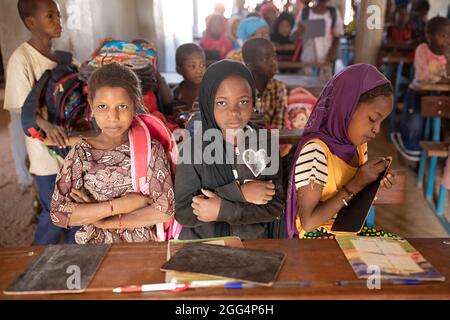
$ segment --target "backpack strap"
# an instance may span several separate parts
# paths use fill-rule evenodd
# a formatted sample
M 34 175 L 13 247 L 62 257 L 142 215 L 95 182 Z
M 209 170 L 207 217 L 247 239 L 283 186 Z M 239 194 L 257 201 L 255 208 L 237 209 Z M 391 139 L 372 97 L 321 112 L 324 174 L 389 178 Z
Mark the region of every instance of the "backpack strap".
M 58 65 L 68 65 L 72 64 L 73 58 L 73 56 L 71 52 L 63 51 L 55 51 L 55 55 L 57 60 Z
M 39 108 L 41 100 L 45 94 L 45 90 L 47 86 L 51 76 L 51 70 L 46 70 L 39 80 L 34 86 L 32 90 L 28 95 L 26 99 L 22 108 L 21 115 L 21 120 L 23 129 L 26 135 L 33 138 L 43 141 L 45 139 L 39 131 L 36 120 L 37 116 L 37 111 Z
M 172 169 L 172 177 L 174 177 L 176 159 L 178 152 L 176 144 L 171 133 L 163 123 L 157 118 L 151 115 L 139 115 L 134 118 L 129 134 L 131 163 L 131 170 L 133 189 L 137 192 L 144 194 L 150 194 L 148 182 L 147 173 L 149 162 L 151 158 L 151 138 L 157 140 L 161 143 L 169 157 Z M 170 222 L 156 224 L 157 241 L 166 241 L 173 238 L 177 239 L 181 231 L 181 227 L 173 217 Z

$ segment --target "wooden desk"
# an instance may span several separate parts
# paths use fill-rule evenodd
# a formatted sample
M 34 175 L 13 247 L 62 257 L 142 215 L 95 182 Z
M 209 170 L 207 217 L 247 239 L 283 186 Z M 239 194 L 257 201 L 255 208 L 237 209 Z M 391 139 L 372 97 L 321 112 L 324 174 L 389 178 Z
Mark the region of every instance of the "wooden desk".
M 306 288 L 255 288 L 240 290 L 231 290 L 216 288 L 193 289 L 180 293 L 164 292 L 121 294 L 112 294 L 112 288 L 129 284 L 150 283 L 159 283 L 164 281 L 164 273 L 159 270 L 166 257 L 166 243 L 130 244 L 113 245 L 91 283 L 88 292 L 82 294 L 11 296 L 4 296 L 3 292 L 11 282 L 15 280 L 43 249 L 42 247 L 22 247 L 0 248 L 0 299 L 151 299 L 279 299 L 283 300 L 290 299 L 450 299 L 450 246 L 443 241 L 450 242 L 448 239 L 410 239 L 411 244 L 423 254 L 447 279 L 445 283 L 430 283 L 414 286 L 382 285 L 382 290 L 369 290 L 364 286 L 356 286 L 340 287 L 335 285 L 335 281 L 347 281 L 356 280 L 353 270 L 335 240 L 262 240 L 244 241 L 244 246 L 249 248 L 284 252 L 288 255 L 277 281 L 312 281 L 314 286 Z M 35 256 L 28 256 L 31 251 L 35 252 Z
M 318 96 L 324 87 L 326 83 L 318 77 L 314 76 L 305 76 L 293 74 L 277 74 L 274 78 L 287 84 L 288 90 L 301 86 L 312 92 L 314 95 Z M 175 87 L 183 80 L 182 76 L 176 73 L 162 73 L 161 75 L 164 77 L 167 83 L 171 87 Z
M 414 61 L 414 59 L 410 57 L 406 57 L 398 55 L 394 55 L 390 54 L 386 56 L 383 56 L 381 59 L 381 63 L 384 64 L 398 64 L 403 62 L 405 64 L 412 64 Z
M 289 90 L 299 87 L 302 87 L 308 90 L 315 96 L 319 96 L 326 84 L 326 82 L 319 77 L 315 76 L 308 76 L 292 74 L 277 74 L 274 79 L 284 82 Z
M 169 87 L 173 88 L 183 81 L 183 77 L 177 73 L 164 72 L 166 73 L 161 73 L 161 75 L 166 81 L 169 86 Z
M 435 91 L 450 92 L 450 82 L 446 82 L 448 83 L 425 83 L 421 84 L 419 88 L 417 88 L 417 90 L 426 91 Z
M 295 144 L 298 142 L 302 135 L 304 130 L 302 129 L 293 129 L 281 128 L 283 129 L 279 129 L 279 143 L 282 144 Z

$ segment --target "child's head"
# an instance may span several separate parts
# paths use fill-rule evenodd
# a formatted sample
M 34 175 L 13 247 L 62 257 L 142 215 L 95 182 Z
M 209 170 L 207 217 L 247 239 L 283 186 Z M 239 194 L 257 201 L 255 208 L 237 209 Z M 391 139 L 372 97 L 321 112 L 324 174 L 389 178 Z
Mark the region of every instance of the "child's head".
M 204 51 L 197 45 L 193 43 L 187 43 L 189 44 L 184 44 L 177 48 L 176 55 L 176 69 L 179 74 L 182 75 L 186 82 L 187 81 L 198 85 L 201 83 L 206 67 L 206 61 Z
M 225 12 L 225 5 L 223 3 L 219 2 L 215 4 L 214 9 L 214 13 L 215 13 L 219 14 L 223 16 Z
M 131 125 L 133 118 L 142 104 L 142 94 L 139 79 L 133 71 L 126 67 L 116 63 L 112 63 L 104 66 L 95 72 L 93 74 L 89 80 L 88 84 L 89 90 L 89 102 L 95 119 L 103 134 L 113 137 L 120 137 L 127 133 Z
M 244 43 L 251 39 L 258 38 L 262 38 L 269 39 L 269 27 L 267 23 L 263 19 L 256 17 L 250 17 L 241 21 L 237 30 L 237 35 L 240 40 Z
M 246 79 L 238 75 L 233 74 L 224 79 L 216 91 L 214 109 L 214 114 L 215 120 L 219 128 L 224 132 L 227 130 L 236 130 L 243 129 L 250 120 L 253 110 L 252 88 Z
M 412 6 L 411 10 L 415 12 L 419 17 L 426 18 L 428 14 L 430 7 L 430 5 L 428 1 L 426 0 L 420 0 L 415 4 L 414 9 Z
M 227 130 L 234 131 L 244 128 L 250 120 L 254 108 L 255 86 L 253 78 L 249 70 L 241 63 L 229 60 L 222 60 L 211 65 L 207 70 L 201 85 L 199 99 L 203 125 L 203 130 L 214 129 L 219 129 L 225 134 Z
M 442 54 L 447 50 L 450 45 L 450 20 L 443 17 L 438 16 L 431 19 L 427 22 L 426 29 L 426 34 L 428 42 L 430 47 Z
M 386 83 L 376 87 L 362 94 L 354 111 L 347 129 L 347 135 L 349 140 L 352 144 L 357 146 L 366 143 L 376 137 L 380 130 L 382 121 L 391 113 L 393 101 L 393 90 L 390 83 Z
M 19 15 L 27 29 L 29 29 L 32 33 L 53 38 L 58 38 L 61 36 L 62 30 L 59 7 L 53 0 L 19 0 L 18 7 Z
M 269 40 L 262 38 L 257 38 L 249 40 L 245 43 L 242 49 L 242 55 L 246 65 L 252 72 L 261 76 L 265 77 L 269 79 L 273 78 L 278 69 L 278 65 L 276 57 L 276 52 L 273 44 Z
M 399 6 L 396 8 L 395 17 L 395 23 L 398 25 L 402 26 L 406 25 L 409 21 L 409 12 L 406 6 L 402 5 L 404 6 Z
M 266 3 L 262 5 L 259 11 L 260 15 L 262 16 L 269 26 L 273 26 L 274 23 L 276 19 L 279 14 L 279 11 L 277 7 L 271 2 L 266 2 Z
M 294 18 L 290 13 L 284 12 L 277 18 L 277 20 L 275 23 L 276 32 L 281 36 L 285 38 L 289 37 L 289 36 L 296 20 Z
M 207 32 L 215 39 L 219 39 L 226 29 L 226 21 L 224 17 L 222 15 L 218 14 L 213 14 L 208 17 L 207 22 Z

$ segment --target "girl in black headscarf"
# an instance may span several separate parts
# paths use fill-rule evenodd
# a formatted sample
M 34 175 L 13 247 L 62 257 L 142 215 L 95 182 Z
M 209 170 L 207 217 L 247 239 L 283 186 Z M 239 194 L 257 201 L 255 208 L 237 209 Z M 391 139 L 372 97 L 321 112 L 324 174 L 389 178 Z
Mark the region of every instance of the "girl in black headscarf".
M 294 42 L 290 40 L 290 34 L 294 26 L 295 20 L 293 15 L 287 12 L 282 12 L 277 18 L 272 28 L 270 38 L 271 36 L 271 41 L 279 45 L 291 44 Z
M 256 88 L 251 73 L 242 63 L 224 60 L 210 66 L 204 76 L 201 86 L 199 99 L 202 121 L 202 127 L 193 137 L 180 146 L 180 157 L 175 179 L 176 219 L 183 227 L 179 239 L 199 239 L 228 236 L 238 236 L 243 239 L 267 238 L 280 235 L 279 220 L 284 210 L 281 165 L 277 141 L 272 139 L 271 135 L 249 122 L 254 106 Z M 207 138 L 212 135 L 216 138 Z

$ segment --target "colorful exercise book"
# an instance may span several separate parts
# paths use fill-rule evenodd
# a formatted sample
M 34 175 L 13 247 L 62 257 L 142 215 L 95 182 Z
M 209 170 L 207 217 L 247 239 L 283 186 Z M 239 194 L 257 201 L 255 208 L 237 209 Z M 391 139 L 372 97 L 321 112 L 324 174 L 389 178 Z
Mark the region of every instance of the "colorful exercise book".
M 352 236 L 336 236 L 336 240 L 353 269 L 357 277 L 361 279 L 366 279 L 374 275 L 372 266 L 378 266 L 381 273 L 381 280 L 402 280 L 406 279 L 410 280 L 431 281 L 445 281 L 445 277 L 440 273 L 405 239 L 376 238 Z
M 203 243 L 216 245 L 227 246 L 237 248 L 244 248 L 241 239 L 238 237 L 223 237 L 219 238 L 214 238 L 194 240 L 169 240 L 167 248 L 167 261 L 169 261 L 184 245 L 192 243 Z M 196 274 L 192 274 L 184 272 L 170 271 L 166 271 L 165 282 L 184 282 L 201 281 L 222 280 L 223 278 L 216 277 Z

